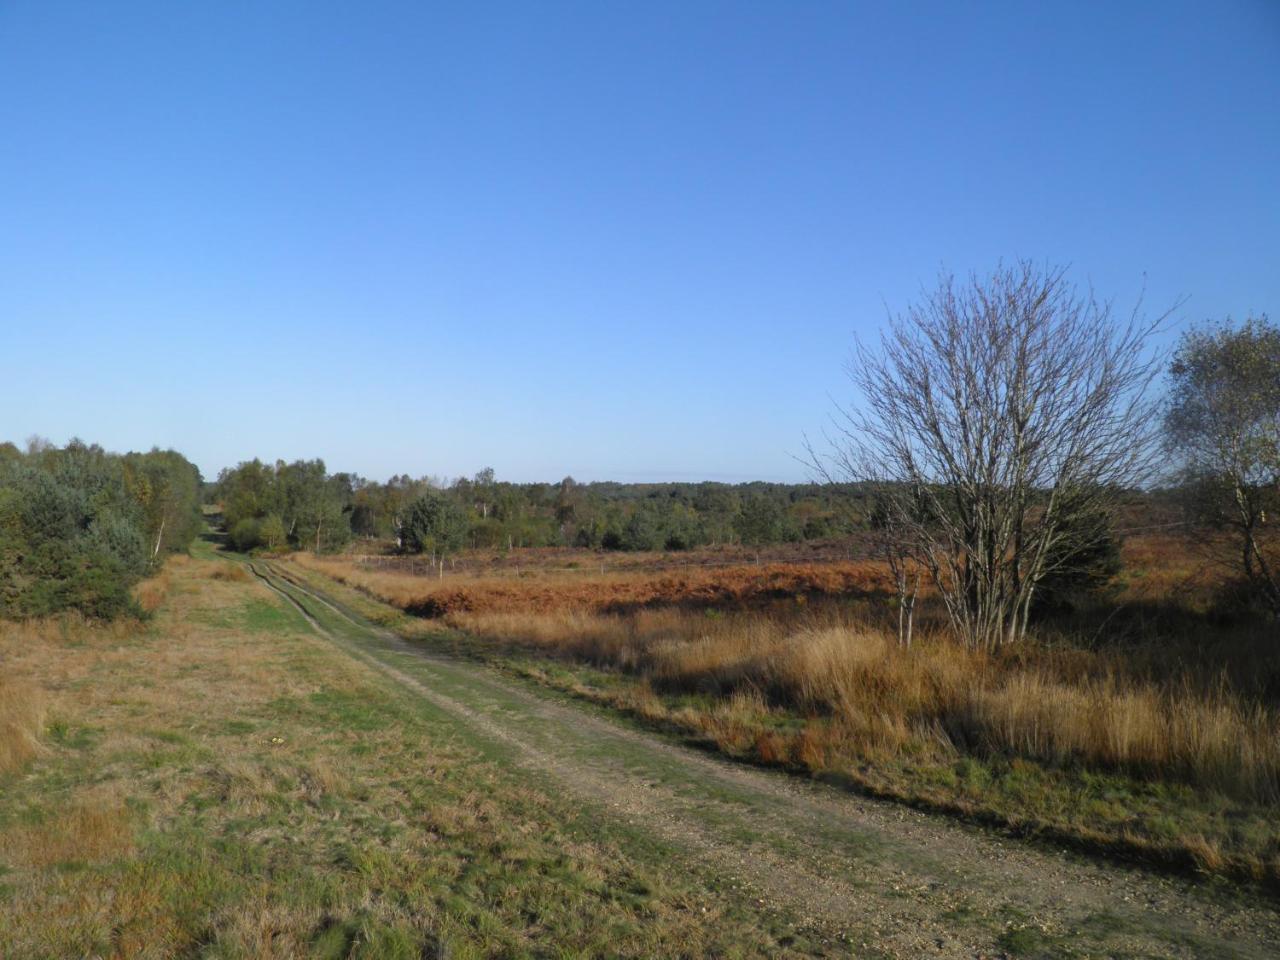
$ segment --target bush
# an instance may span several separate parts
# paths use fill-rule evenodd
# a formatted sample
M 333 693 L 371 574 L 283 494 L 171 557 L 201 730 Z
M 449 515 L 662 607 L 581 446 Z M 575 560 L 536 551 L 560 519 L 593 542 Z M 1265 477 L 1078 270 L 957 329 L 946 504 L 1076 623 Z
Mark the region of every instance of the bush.
M 1208 612 L 1215 622 L 1226 625 L 1242 624 L 1268 617 L 1271 612 L 1269 606 L 1253 582 L 1243 577 L 1233 577 L 1216 588 L 1211 599 Z
M 73 608 L 91 617 L 108 618 L 140 612 L 129 590 L 169 552 L 188 547 L 198 521 L 199 475 L 194 466 L 172 450 L 119 456 L 74 440 L 63 449 L 36 445 L 25 456 L 12 449 L 0 462 L 0 617 L 42 616 Z
M 687 531 L 677 530 L 668 534 L 663 544 L 663 549 L 670 551 L 683 551 L 691 549 L 694 545 Z
M 1049 572 L 1041 582 L 1034 601 L 1036 609 L 1042 614 L 1075 612 L 1107 598 L 1122 567 L 1121 540 L 1114 532 L 1108 516 L 1100 513 L 1080 517 L 1064 531 L 1064 537 L 1050 550 L 1047 565 Z
M 232 547 L 239 552 L 247 552 L 255 548 L 262 542 L 260 525 L 257 520 L 247 518 L 239 521 L 230 529 L 228 536 Z
M 272 514 L 267 516 L 261 523 L 258 532 L 258 536 L 262 544 L 270 550 L 275 550 L 286 545 L 287 541 L 287 532 L 282 519 L 279 515 Z
M 442 553 L 459 549 L 463 546 L 468 529 L 467 518 L 456 504 L 439 493 L 433 491 L 417 498 L 409 507 L 402 529 L 403 548 L 408 552 L 417 553 L 427 552 Z

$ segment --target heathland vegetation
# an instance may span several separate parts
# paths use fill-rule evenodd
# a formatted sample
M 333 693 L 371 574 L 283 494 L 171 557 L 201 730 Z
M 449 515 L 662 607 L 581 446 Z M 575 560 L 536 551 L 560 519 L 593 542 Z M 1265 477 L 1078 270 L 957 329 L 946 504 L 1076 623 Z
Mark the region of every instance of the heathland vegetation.
M 488 780 L 473 751 L 427 745 L 435 721 L 313 635 L 278 593 L 317 588 L 337 624 L 350 609 L 436 651 L 477 659 L 740 758 L 1077 846 L 1248 881 L 1280 883 L 1280 328 L 1260 318 L 1190 328 L 1166 359 L 1152 345 L 1158 322 L 1120 317 L 1069 287 L 1060 272 L 1020 265 L 960 284 L 949 278 L 850 363 L 858 397 L 811 452 L 815 481 L 807 484 L 508 484 L 488 470 L 452 482 L 396 476 L 384 484 L 329 470 L 323 461 L 243 462 L 204 485 L 196 468 L 172 450 L 116 455 L 87 444 L 0 446 L 0 776 L 8 778 L 51 750 L 97 757 L 93 784 L 43 766 L 0 812 L 0 865 L 18 864 L 30 889 L 0 906 L 30 952 L 141 950 L 158 931 L 179 952 L 215 942 L 224 954 L 327 952 L 394 956 L 423 946 L 484 956 L 548 934 L 568 949 L 643 955 L 689 942 L 708 952 L 753 954 L 792 944 L 745 916 L 719 932 L 689 921 L 681 882 L 616 897 L 650 868 L 563 828 L 565 803 L 527 799 L 512 779 Z M 202 500 L 237 556 L 218 558 L 200 542 Z M 45 789 L 75 797 L 56 821 L 39 801 Z M 278 580 L 276 595 L 250 577 L 243 554 Z M 585 916 L 612 926 L 608 946 Z M 497 828 L 498 808 L 523 814 Z
M 478 558 L 441 578 L 412 572 L 411 562 L 297 554 L 289 563 L 301 576 L 322 575 L 389 605 L 361 606 L 364 613 L 434 646 L 477 657 L 754 761 L 796 769 L 895 798 L 1161 862 L 1272 879 L 1280 877 L 1280 728 L 1276 708 L 1280 654 L 1271 622 L 1220 605 L 1221 579 L 1204 566 L 1181 535 L 1130 536 L 1123 549 L 1123 571 L 1106 593 L 1036 618 L 1029 638 L 991 650 L 956 643 L 942 604 L 925 591 L 914 643 L 899 645 L 890 573 L 879 562 L 784 560 L 757 565 L 747 556 L 700 551 L 682 568 L 654 553 L 601 573 L 589 555 L 524 552 L 516 559 Z
M 850 366 L 861 400 L 839 416 L 831 445 L 813 453 L 815 471 L 836 483 L 824 486 L 651 488 L 495 484 L 487 471 L 473 480 L 353 486 L 346 515 L 367 508 L 382 520 L 361 528 L 368 539 L 345 554 L 297 554 L 299 575 L 324 574 L 420 619 L 394 621 L 404 631 L 486 658 L 741 755 L 845 780 L 875 792 L 1152 859 L 1269 880 L 1280 879 L 1280 646 L 1274 598 L 1280 547 L 1273 518 L 1280 507 L 1280 332 L 1264 318 L 1191 328 L 1168 363 L 1151 346 L 1161 321 L 1122 317 L 1066 285 L 1061 272 L 1021 264 L 963 284 L 945 277 L 935 293 L 892 323 L 880 345 L 861 349 Z M 687 541 L 667 535 L 626 540 L 626 529 L 686 516 L 703 532 Z M 615 516 L 623 538 L 579 536 L 604 514 Z M 540 539 L 491 534 L 517 520 L 542 526 Z

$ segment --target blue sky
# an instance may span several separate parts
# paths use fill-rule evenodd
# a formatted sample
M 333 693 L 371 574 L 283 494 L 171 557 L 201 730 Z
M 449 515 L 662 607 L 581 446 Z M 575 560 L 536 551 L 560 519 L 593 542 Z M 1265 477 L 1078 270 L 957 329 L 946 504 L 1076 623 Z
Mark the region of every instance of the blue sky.
M 470 474 L 489 464 L 505 479 L 800 479 L 802 433 L 821 431 L 832 399 L 849 395 L 842 369 L 855 333 L 866 337 L 946 267 L 962 272 L 1018 256 L 1072 265 L 1074 278 L 1128 305 L 1145 284 L 1153 310 L 1187 295 L 1182 320 L 1280 310 L 1280 10 L 1272 1 L 1211 3 L 392 3 L 69 3 L 0 1 L 0 438 L 81 436 L 117 450 L 174 445 L 210 474 L 241 459 L 323 456 L 331 467 L 367 474 Z

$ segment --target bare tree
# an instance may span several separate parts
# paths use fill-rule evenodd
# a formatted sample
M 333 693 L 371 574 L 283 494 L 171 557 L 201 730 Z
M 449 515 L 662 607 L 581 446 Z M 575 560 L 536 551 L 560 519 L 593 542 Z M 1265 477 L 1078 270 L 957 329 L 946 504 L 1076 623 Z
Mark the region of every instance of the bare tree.
M 1185 466 L 1188 486 L 1198 494 L 1194 499 L 1200 518 L 1234 533 L 1238 549 L 1238 565 L 1255 597 L 1280 617 L 1280 536 L 1274 532 L 1274 515 L 1280 507 L 1280 329 L 1265 317 L 1248 319 L 1241 325 L 1202 326 L 1183 335 L 1171 367 L 1172 394 L 1165 420 L 1168 452 Z
M 911 547 L 910 528 L 901 512 L 904 508 L 914 505 L 909 498 L 898 495 L 898 491 L 887 492 L 882 486 L 875 491 L 876 507 L 871 517 L 872 555 L 887 564 L 894 586 L 899 646 L 910 648 L 914 632 L 915 607 L 924 578 L 924 568 L 915 560 Z
M 1021 262 L 960 284 L 949 274 L 904 314 L 893 318 L 875 348 L 859 344 L 847 371 L 861 396 L 856 406 L 838 409 L 831 450 L 818 458 L 827 476 L 874 484 L 890 522 L 895 556 L 924 569 L 939 593 L 955 630 L 967 645 L 989 648 L 1024 637 L 1037 587 L 1045 576 L 1093 545 L 1074 521 L 1112 509 L 1121 491 L 1141 483 L 1153 462 L 1153 407 L 1148 388 L 1160 365 L 1149 349 L 1150 336 L 1168 314 L 1148 322 L 1138 308 L 1118 322 L 1110 305 L 1078 292 L 1065 278 L 1065 270 Z

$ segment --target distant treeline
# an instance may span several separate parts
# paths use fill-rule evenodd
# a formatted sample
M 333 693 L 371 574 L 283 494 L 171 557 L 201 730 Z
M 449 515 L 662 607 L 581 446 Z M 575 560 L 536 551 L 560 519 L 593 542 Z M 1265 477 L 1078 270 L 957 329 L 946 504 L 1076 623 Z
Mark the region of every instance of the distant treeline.
M 200 528 L 201 475 L 194 465 L 173 450 L 117 455 L 75 439 L 62 449 L 34 440 L 24 453 L 11 443 L 0 444 L 0 618 L 40 616 L 74 608 L 89 616 L 108 618 L 137 610 L 129 589 L 173 552 L 186 550 Z
M 512 483 L 497 480 L 491 469 L 446 483 L 431 478 L 415 479 L 403 474 L 381 484 L 344 473 L 328 474 L 321 459 L 268 465 L 256 460 L 222 471 L 210 497 L 222 504 L 227 532 L 237 549 L 293 547 L 324 551 L 340 548 L 353 537 L 390 540 L 409 551 L 451 551 L 462 547 L 485 548 L 572 546 L 612 550 L 681 550 L 716 544 L 758 545 L 835 537 L 852 530 L 851 506 L 860 499 L 855 488 L 832 484 L 712 483 L 627 484 L 608 482 L 578 484 L 570 477 L 556 483 Z

